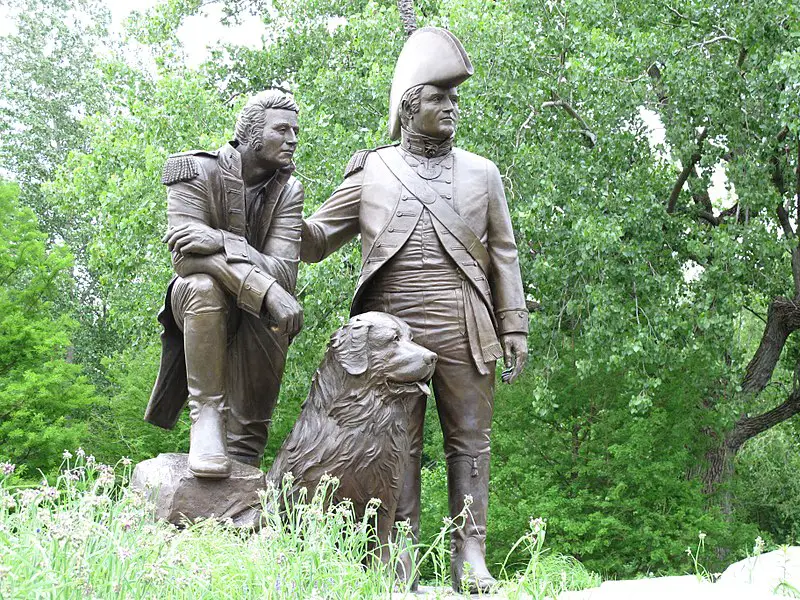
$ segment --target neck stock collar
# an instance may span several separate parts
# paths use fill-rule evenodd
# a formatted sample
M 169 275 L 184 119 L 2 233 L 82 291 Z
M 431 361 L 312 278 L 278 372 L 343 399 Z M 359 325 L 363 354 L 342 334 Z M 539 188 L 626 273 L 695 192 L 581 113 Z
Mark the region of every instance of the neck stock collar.
M 401 146 L 407 151 L 413 154 L 423 156 L 427 158 L 441 157 L 451 152 L 453 143 L 453 137 L 442 140 L 436 139 L 428 136 L 413 132 L 405 128 L 401 128 Z

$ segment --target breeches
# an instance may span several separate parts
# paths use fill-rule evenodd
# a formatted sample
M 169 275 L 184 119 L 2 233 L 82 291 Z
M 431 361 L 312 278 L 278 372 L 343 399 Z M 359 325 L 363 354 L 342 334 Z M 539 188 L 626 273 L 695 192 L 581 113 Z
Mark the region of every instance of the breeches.
M 229 454 L 250 463 L 259 464 L 266 444 L 269 425 L 277 399 L 284 367 L 288 338 L 275 333 L 261 319 L 238 308 L 234 299 L 213 277 L 203 274 L 194 274 L 174 280 L 171 290 L 171 306 L 176 323 L 184 335 L 187 375 L 190 382 L 197 381 L 200 395 L 210 392 L 201 388 L 213 386 L 222 390 L 224 409 L 228 411 L 227 422 L 227 438 Z M 218 315 L 223 318 L 201 320 L 203 315 Z M 193 398 L 190 390 L 190 405 L 203 399 Z
M 438 415 L 443 432 L 445 456 L 448 460 L 460 456 L 468 456 L 474 459 L 481 455 L 489 455 L 495 374 L 494 363 L 488 364 L 489 374 L 481 375 L 473 363 L 467 336 L 464 298 L 462 289 L 454 289 L 417 292 L 388 292 L 378 289 L 370 291 L 365 299 L 364 310 L 386 312 L 402 319 L 410 326 L 415 342 L 439 355 L 432 381 Z M 418 459 L 422 451 L 426 399 L 422 398 L 413 408 L 409 424 L 409 433 L 411 437 L 411 457 Z

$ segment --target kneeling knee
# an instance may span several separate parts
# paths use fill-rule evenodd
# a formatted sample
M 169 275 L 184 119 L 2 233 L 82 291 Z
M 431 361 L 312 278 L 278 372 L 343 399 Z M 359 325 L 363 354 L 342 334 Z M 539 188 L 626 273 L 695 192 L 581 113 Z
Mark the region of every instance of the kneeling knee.
M 206 306 L 223 307 L 227 307 L 227 296 L 225 291 L 215 278 L 206 274 L 192 274 L 182 278 L 183 282 L 187 289 L 188 295 L 194 303 L 198 302 Z

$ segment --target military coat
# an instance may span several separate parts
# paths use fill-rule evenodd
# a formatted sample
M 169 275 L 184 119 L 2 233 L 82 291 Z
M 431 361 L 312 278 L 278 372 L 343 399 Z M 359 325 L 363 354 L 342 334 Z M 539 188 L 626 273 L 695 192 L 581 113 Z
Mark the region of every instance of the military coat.
M 414 170 L 425 175 L 426 182 L 452 210 L 455 216 L 451 221 L 432 218 L 434 229 L 442 244 L 489 313 L 491 322 L 484 322 L 482 334 L 484 340 L 512 332 L 527 333 L 528 317 L 511 221 L 498 168 L 487 159 L 457 148 L 428 169 L 428 162 L 393 145 L 370 151 L 360 151 L 350 161 L 343 182 L 332 195 L 303 225 L 301 259 L 305 262 L 319 262 L 357 235 L 361 235 L 362 265 L 352 304 L 352 315 L 361 312 L 364 293 L 370 282 L 407 241 L 425 209 L 425 204 L 411 192 L 416 182 L 402 182 L 387 165 L 387 153 L 399 153 Z M 453 221 L 458 219 L 469 228 L 488 254 L 488 262 L 466 248 L 456 233 L 458 229 Z
M 277 395 L 277 384 L 270 390 L 256 389 L 249 374 L 269 369 L 275 371 L 268 380 L 280 383 L 289 339 L 270 330 L 267 314 L 263 313 L 263 301 L 271 285 L 277 284 L 292 294 L 296 285 L 304 191 L 302 186 L 291 174 L 294 166 L 279 171 L 249 200 L 242 180 L 240 155 L 232 141 L 217 151 L 195 151 L 171 156 L 165 166 L 162 182 L 168 186 L 168 225 L 173 228 L 193 221 L 223 231 L 224 249 L 214 255 L 181 257 L 173 252 L 173 263 L 178 276 L 195 272 L 208 273 L 221 284 L 241 311 L 237 331 L 229 332 L 238 338 L 228 362 L 229 392 L 252 396 L 252 402 L 264 402 Z M 171 281 L 158 320 L 164 325 L 160 371 L 145 415 L 147 421 L 166 428 L 173 427 L 188 396 L 182 334 L 175 321 L 171 307 Z

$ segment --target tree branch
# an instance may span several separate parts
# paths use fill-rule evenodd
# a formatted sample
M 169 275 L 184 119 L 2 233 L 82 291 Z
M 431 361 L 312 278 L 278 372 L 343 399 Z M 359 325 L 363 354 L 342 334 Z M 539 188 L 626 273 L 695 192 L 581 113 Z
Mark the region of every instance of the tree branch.
M 705 210 L 701 211 L 697 214 L 698 218 L 702 219 L 710 224 L 714 226 L 720 226 L 729 217 L 734 216 L 737 223 L 744 222 L 744 215 L 740 212 L 738 202 L 737 204 L 719 213 L 719 215 L 714 215 L 712 211 Z
M 800 134 L 798 134 L 797 139 L 797 161 L 795 169 L 795 194 L 796 216 L 797 223 L 800 223 Z
M 692 195 L 693 200 L 707 211 L 713 214 L 713 207 L 707 187 L 700 192 L 693 192 Z M 693 170 L 692 173 L 696 173 Z
M 692 49 L 698 47 L 704 48 L 709 45 L 719 42 L 724 41 L 729 41 L 738 44 L 742 43 L 736 38 L 726 35 L 719 35 L 719 36 L 706 40 L 689 45 L 686 49 Z
M 759 313 L 758 313 L 747 305 L 743 305 L 743 309 L 744 308 L 760 320 L 765 324 L 767 324 L 767 320 Z
M 781 202 L 776 208 L 776 211 L 779 222 L 787 238 L 789 239 L 793 238 L 795 234 L 789 220 L 788 212 Z
M 562 99 L 558 99 L 542 103 L 542 108 L 562 108 L 569 116 L 578 121 L 582 128 L 581 133 L 588 142 L 589 146 L 593 148 L 596 144 L 597 139 L 597 135 L 593 132 L 591 130 L 583 119 L 571 105 L 570 103 Z
M 702 148 L 702 144 L 708 133 L 708 129 L 703 126 L 697 136 L 697 150 L 691 156 L 689 161 L 682 170 L 672 190 L 668 200 L 667 213 L 671 214 L 674 212 L 678 198 L 683 187 L 695 167 L 701 158 Z
M 800 390 L 794 390 L 783 403 L 771 410 L 753 417 L 743 417 L 737 422 L 732 431 L 728 436 L 725 443 L 729 450 L 735 454 L 746 441 L 771 428 L 778 424 L 787 420 L 800 412 Z
M 800 247 L 796 246 L 792 249 L 791 256 L 791 265 L 794 285 L 795 299 L 800 298 Z
M 768 310 L 767 321 L 760 344 L 753 357 L 747 366 L 742 384 L 742 391 L 749 394 L 759 394 L 766 386 L 770 380 L 789 335 L 800 327 L 800 307 L 795 301 L 782 297 L 777 297 L 770 305 Z
M 413 0 L 397 0 L 397 4 L 403 26 L 407 37 L 413 34 L 418 28 L 415 10 L 413 4 Z
M 686 49 L 691 49 L 696 47 L 700 47 L 704 48 L 708 45 L 723 41 L 729 41 L 739 44 L 741 47 L 738 63 L 740 69 L 746 56 L 746 50 L 738 39 L 732 36 L 728 35 L 724 28 L 714 24 L 713 28 L 718 34 L 716 37 L 689 45 Z M 665 4 L 666 8 L 674 15 L 681 19 L 686 21 L 696 27 L 702 27 L 701 23 L 681 13 L 673 7 Z
M 664 107 L 667 105 L 668 96 L 663 86 L 661 70 L 657 63 L 653 62 L 648 68 L 647 73 L 653 81 L 653 87 L 657 94 L 659 106 Z
M 532 120 L 536 113 L 535 109 L 532 107 L 527 117 L 518 130 L 516 135 L 515 146 L 516 149 L 519 149 L 524 134 L 524 130 L 528 128 L 531 120 Z
M 712 212 L 706 211 L 704 210 L 699 212 L 697 216 L 708 223 L 713 226 L 719 226 L 721 222 L 716 216 L 714 216 Z
M 747 57 L 748 52 L 746 47 L 742 46 L 740 49 L 740 51 L 739 55 L 737 59 L 737 67 L 740 71 L 741 70 Z
M 718 215 L 721 220 L 731 216 L 735 216 L 736 222 L 741 222 L 744 220 L 742 214 L 740 210 L 740 206 L 738 203 L 733 206 L 723 211 Z
M 791 239 L 795 236 L 795 232 L 791 225 L 789 217 L 788 211 L 784 205 L 784 197 L 787 192 L 787 188 L 780 158 L 780 149 L 777 148 L 770 158 L 772 170 L 771 178 L 773 184 L 780 196 L 780 199 L 776 211 L 777 217 L 787 239 Z M 775 137 L 779 145 L 784 141 L 789 132 L 788 126 L 784 126 Z
M 700 22 L 691 19 L 687 16 L 681 13 L 676 9 L 671 6 L 665 4 L 665 6 L 668 10 L 681 19 L 687 21 L 693 25 L 700 26 Z

